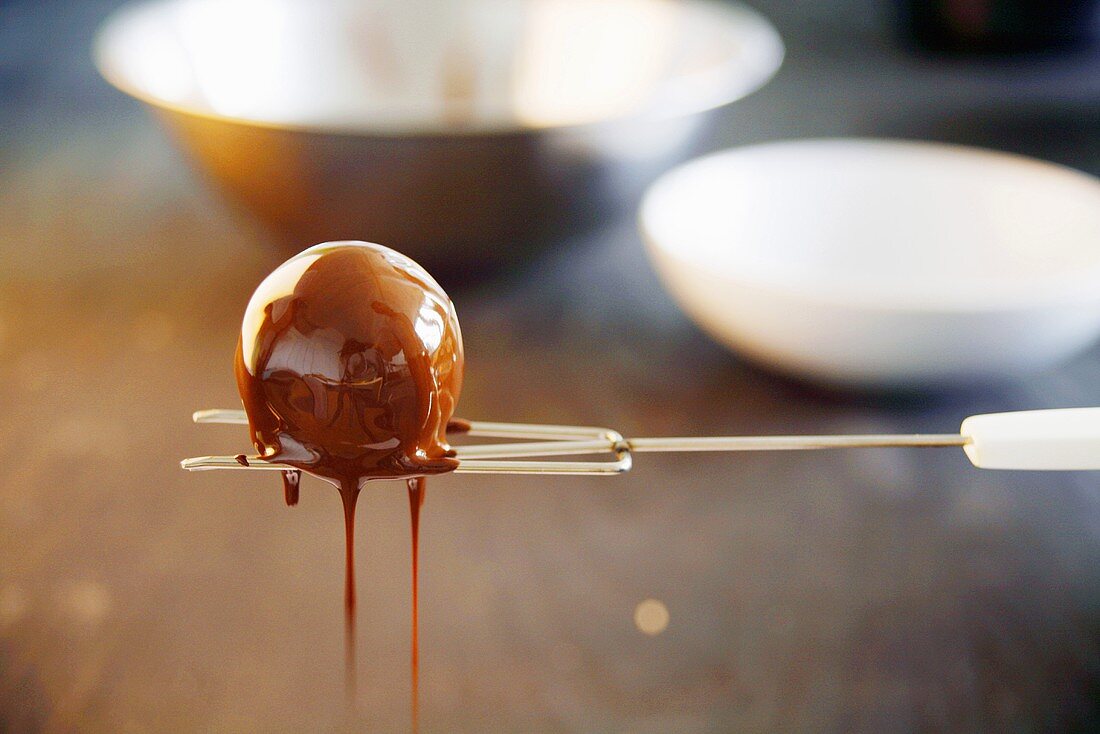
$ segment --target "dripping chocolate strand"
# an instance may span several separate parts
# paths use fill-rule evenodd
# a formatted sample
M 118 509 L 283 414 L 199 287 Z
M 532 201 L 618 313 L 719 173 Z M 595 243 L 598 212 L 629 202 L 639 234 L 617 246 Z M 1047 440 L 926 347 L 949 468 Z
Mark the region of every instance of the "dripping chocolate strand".
M 463 358 L 461 335 L 453 304 L 436 282 L 417 263 L 388 248 L 359 241 L 318 245 L 285 262 L 258 286 L 246 310 L 235 358 L 235 372 L 253 443 L 261 457 L 290 467 L 282 474 L 286 504 L 297 504 L 301 469 L 336 483 L 340 487 L 345 521 L 345 672 L 349 704 L 356 698 L 356 594 L 354 564 L 354 513 L 361 485 L 371 479 L 407 478 L 412 516 L 412 710 L 414 731 L 418 724 L 419 661 L 417 592 L 419 511 L 424 495 L 424 476 L 453 471 L 459 464 L 445 434 L 469 431 L 469 422 L 450 419 L 462 386 Z M 247 467 L 249 459 L 242 455 L 237 460 Z
M 411 531 L 411 613 L 410 640 L 411 712 L 412 730 L 414 734 L 419 731 L 419 646 L 418 623 L 418 583 L 419 527 L 420 511 L 424 503 L 426 491 L 426 477 L 408 478 L 407 483 L 409 496 Z
M 472 428 L 472 423 L 468 420 L 461 418 L 451 418 L 446 425 L 446 435 L 457 434 L 464 434 L 470 432 Z
M 282 473 L 285 501 L 288 506 L 294 506 L 298 504 L 301 475 L 301 470 L 287 470 Z
M 345 689 L 349 705 L 353 705 L 357 694 L 357 656 L 356 652 L 357 630 L 357 594 L 355 578 L 355 556 L 354 549 L 355 509 L 359 492 L 358 483 L 354 481 L 342 481 L 340 489 L 344 512 L 345 534 L 345 591 L 344 596 L 345 618 Z

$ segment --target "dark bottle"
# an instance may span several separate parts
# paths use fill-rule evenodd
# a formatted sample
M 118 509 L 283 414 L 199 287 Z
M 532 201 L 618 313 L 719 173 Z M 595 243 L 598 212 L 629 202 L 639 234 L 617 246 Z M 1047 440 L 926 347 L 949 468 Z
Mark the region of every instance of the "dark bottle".
M 935 50 L 959 53 L 1018 53 L 1078 47 L 1090 44 L 1097 39 L 1100 19 L 1100 0 L 901 0 L 904 32 L 921 46 Z

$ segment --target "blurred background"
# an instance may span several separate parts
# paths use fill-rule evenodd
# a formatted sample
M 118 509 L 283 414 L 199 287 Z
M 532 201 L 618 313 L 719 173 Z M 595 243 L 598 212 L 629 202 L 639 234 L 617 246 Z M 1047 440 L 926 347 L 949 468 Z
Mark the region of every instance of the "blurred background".
M 330 487 L 306 478 L 299 507 L 287 508 L 270 476 L 180 472 L 181 457 L 248 450 L 243 429 L 191 426 L 191 410 L 239 404 L 230 368 L 240 316 L 253 287 L 297 245 L 192 165 L 203 130 L 166 134 L 146 108 L 102 81 L 90 58 L 94 31 L 118 2 L 0 0 L 0 598 L 0 732 L 404 730 L 408 725 L 408 517 L 402 486 L 379 482 L 363 493 L 359 528 L 361 696 L 355 718 L 343 711 L 340 504 Z M 638 457 L 635 471 L 618 479 L 445 477 L 430 483 L 421 526 L 421 686 L 423 731 L 1094 731 L 1100 727 L 1100 487 L 1093 473 L 979 472 L 957 450 L 883 450 L 860 452 Z M 1100 405 L 1100 352 L 1094 350 L 1025 377 L 944 389 L 869 390 L 823 388 L 774 376 L 710 341 L 665 294 L 637 233 L 634 208 L 643 187 L 670 159 L 620 181 L 621 200 L 589 209 L 596 192 L 548 208 L 585 227 L 542 228 L 488 248 L 493 265 L 425 252 L 457 305 L 466 341 L 467 377 L 459 414 L 472 419 L 610 425 L 628 435 L 951 432 L 966 415 L 990 411 Z M 775 78 L 749 97 L 717 110 L 675 156 L 779 139 L 842 136 L 903 137 L 974 145 L 1027 154 L 1100 175 L 1100 58 L 1090 40 L 1093 3 L 1035 4 L 756 0 L 751 4 L 778 29 L 787 53 Z M 242 158 L 229 169 L 270 177 L 253 144 L 225 145 Z M 273 190 L 299 192 L 332 168 L 290 170 Z M 425 241 L 464 214 L 429 207 L 422 211 Z M 520 168 L 548 149 L 519 146 L 506 154 Z M 541 159 L 543 172 L 566 171 L 558 158 Z M 451 5 L 421 5 L 425 18 Z

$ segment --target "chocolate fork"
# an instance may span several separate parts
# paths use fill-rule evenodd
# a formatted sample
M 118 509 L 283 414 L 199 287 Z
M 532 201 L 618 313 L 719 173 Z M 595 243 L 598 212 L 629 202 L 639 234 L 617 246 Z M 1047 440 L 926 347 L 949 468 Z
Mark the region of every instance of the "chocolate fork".
M 652 437 L 626 438 L 610 428 L 471 421 L 468 436 L 519 440 L 515 442 L 454 447 L 460 464 L 454 473 L 487 474 L 610 475 L 626 473 L 631 467 L 633 454 L 651 452 L 762 451 L 894 447 L 961 447 L 976 467 L 995 469 L 1048 469 L 1065 470 L 1100 469 L 1100 407 L 987 414 L 966 418 L 958 433 L 937 434 L 686 437 Z M 258 458 L 248 458 L 246 465 L 233 456 L 209 456 L 184 459 L 180 466 L 187 470 L 242 469 L 286 471 L 287 465 Z M 243 410 L 203 410 L 192 414 L 195 423 L 248 424 Z M 610 458 L 598 461 L 531 460 L 552 457 L 575 457 L 590 455 L 606 455 Z

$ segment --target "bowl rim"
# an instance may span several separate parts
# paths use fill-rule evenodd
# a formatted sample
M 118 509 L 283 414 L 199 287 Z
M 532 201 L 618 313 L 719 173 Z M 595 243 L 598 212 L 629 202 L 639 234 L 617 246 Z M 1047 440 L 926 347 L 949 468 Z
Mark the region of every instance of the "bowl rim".
M 809 302 L 861 311 L 927 313 L 978 313 L 1032 310 L 1074 303 L 1100 302 L 1100 255 L 1091 262 L 1072 268 L 1065 268 L 1034 281 L 1018 280 L 1020 287 L 977 288 L 945 298 L 942 293 L 898 293 L 884 289 L 861 291 L 851 288 L 851 281 L 822 280 L 808 283 L 764 276 L 758 271 L 749 268 L 736 273 L 733 268 L 722 270 L 720 278 L 732 287 L 748 287 L 779 293 Z M 700 264 L 691 247 L 674 247 L 655 231 L 655 213 L 662 205 L 662 199 L 677 187 L 678 180 L 713 162 L 763 150 L 784 150 L 842 145 L 893 152 L 918 153 L 933 151 L 944 154 L 987 160 L 1019 168 L 1029 167 L 1047 177 L 1056 177 L 1090 189 L 1100 205 L 1100 178 L 1072 167 L 1016 153 L 960 144 L 911 139 L 858 137 L 813 137 L 769 141 L 719 150 L 690 160 L 664 173 L 647 188 L 639 206 L 636 223 L 647 254 L 666 283 L 660 261 L 671 260 L 690 270 L 699 270 Z
M 649 106 L 593 120 L 558 123 L 537 123 L 514 119 L 459 126 L 439 123 L 361 125 L 283 122 L 220 113 L 212 110 L 163 99 L 131 82 L 115 57 L 115 47 L 126 25 L 136 17 L 164 7 L 203 0 L 139 0 L 122 5 L 110 12 L 95 31 L 91 49 L 92 60 L 99 74 L 116 89 L 154 108 L 209 121 L 288 132 L 355 137 L 404 138 L 457 138 L 493 135 L 523 135 L 544 132 L 599 128 L 637 119 L 678 119 L 712 110 L 740 100 L 765 86 L 778 73 L 787 52 L 778 31 L 764 15 L 738 0 L 677 0 L 676 4 L 693 12 L 708 11 L 725 17 L 731 26 L 743 25 L 743 35 L 762 39 L 765 53 L 760 53 L 753 64 L 744 65 L 755 73 L 743 73 L 739 84 L 716 87 L 693 103 L 674 108 Z M 727 58 L 714 67 L 669 78 L 684 81 L 719 74 L 725 69 L 741 62 L 736 58 Z M 639 3 L 659 2 L 662 0 L 630 0 Z M 521 5 L 525 0 L 511 0 Z

